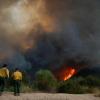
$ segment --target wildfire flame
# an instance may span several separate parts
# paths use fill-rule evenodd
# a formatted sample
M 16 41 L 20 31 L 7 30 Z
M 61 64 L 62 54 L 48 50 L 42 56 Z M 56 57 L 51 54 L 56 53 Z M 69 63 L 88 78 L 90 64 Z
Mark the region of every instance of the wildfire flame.
M 60 69 L 57 74 L 59 75 L 57 76 L 59 80 L 64 80 L 65 81 L 69 79 L 74 75 L 76 74 L 77 70 L 74 68 L 70 66 L 68 66 L 68 67 Z
M 65 81 L 71 78 L 76 72 L 77 71 L 73 68 L 72 67 L 68 67 L 65 71 L 63 80 Z

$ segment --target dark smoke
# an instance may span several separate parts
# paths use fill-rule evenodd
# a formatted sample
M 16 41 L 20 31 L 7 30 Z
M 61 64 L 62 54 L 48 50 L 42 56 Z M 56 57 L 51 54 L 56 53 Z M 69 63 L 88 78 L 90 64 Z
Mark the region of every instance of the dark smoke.
M 3 62 L 6 61 L 11 65 L 23 67 L 28 66 L 33 66 L 34 71 L 39 69 L 42 68 L 52 68 L 54 69 L 60 67 L 64 64 L 76 64 L 83 67 L 84 66 L 93 66 L 97 64 L 99 64 L 100 60 L 100 44 L 99 46 L 100 40 L 100 1 L 98 0 L 83 0 L 85 1 L 79 0 L 42 0 L 45 1 L 45 15 L 50 17 L 51 19 L 55 19 L 54 26 L 55 24 L 56 28 L 54 31 L 49 32 L 44 30 L 40 23 L 38 27 L 37 25 L 37 31 L 35 31 L 36 33 L 33 31 L 29 33 L 28 39 L 34 39 L 34 34 L 42 34 L 37 38 L 36 39 L 35 47 L 33 46 L 25 52 L 17 48 L 17 50 L 14 46 L 13 53 L 14 51 L 13 57 L 12 55 L 10 59 L 8 56 L 8 59 L 3 61 Z M 6 48 L 6 45 L 4 45 L 4 40 L 3 38 L 3 43 L 1 43 L 0 48 Z M 11 47 L 12 49 L 12 46 L 10 42 Z M 4 1 L 3 4 L 5 4 Z
M 58 27 L 57 32 L 51 33 L 49 35 L 45 35 L 45 33 L 39 40 L 37 44 L 37 48 L 33 49 L 30 52 L 29 50 L 27 55 L 33 65 L 40 66 L 44 66 L 41 68 L 49 66 L 55 67 L 54 66 L 61 67 L 64 63 L 68 63 L 79 64 L 79 66 L 94 66 L 95 64 L 99 64 L 100 47 L 99 42 L 100 44 L 100 39 L 99 31 L 100 33 L 100 28 L 99 23 L 100 25 L 100 18 L 99 20 L 100 14 L 99 15 L 100 7 L 99 8 L 100 1 L 98 0 L 89 0 L 85 1 L 79 0 L 45 0 L 46 2 L 47 14 L 53 18 L 55 18 L 57 23 L 56 23 Z

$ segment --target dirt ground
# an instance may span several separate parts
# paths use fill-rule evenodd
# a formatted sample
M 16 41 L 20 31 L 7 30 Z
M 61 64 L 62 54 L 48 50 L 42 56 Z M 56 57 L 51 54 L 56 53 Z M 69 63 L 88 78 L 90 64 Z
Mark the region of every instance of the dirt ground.
M 89 94 L 76 94 L 78 95 L 74 94 L 55 94 L 41 93 L 24 93 L 23 95 L 23 93 L 19 96 L 13 96 L 13 94 L 11 93 L 4 93 L 1 97 L 0 95 L 0 100 L 100 100 L 100 98 L 98 97 L 93 96 L 95 95 Z

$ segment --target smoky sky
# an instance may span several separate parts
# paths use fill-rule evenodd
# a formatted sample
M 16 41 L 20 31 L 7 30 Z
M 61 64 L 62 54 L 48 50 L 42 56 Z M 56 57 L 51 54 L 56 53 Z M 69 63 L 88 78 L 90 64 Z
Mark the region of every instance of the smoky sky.
M 9 2 L 6 0 L 1 0 L 0 3 L 4 12 L 2 14 L 2 10 L 0 10 L 1 14 L 1 22 L 4 24 L 0 24 L 0 50 L 1 54 L 5 54 L 5 56 L 2 55 L 1 60 L 1 64 L 6 62 L 11 66 L 18 66 L 22 68 L 33 66 L 34 70 L 36 68 L 47 68 L 51 66 L 55 68 L 61 66 L 66 63 L 78 63 L 76 64 L 84 63 L 91 66 L 92 65 L 99 64 L 100 60 L 100 24 L 100 1 L 98 0 L 83 0 L 85 1 L 79 0 L 40 0 L 40 8 L 36 9 L 35 4 L 36 3 L 37 4 L 36 0 L 23 0 L 21 1 L 26 3 L 24 7 L 23 5 L 18 5 L 18 7 L 20 6 L 25 9 L 26 13 L 22 8 L 22 12 L 19 12 L 19 9 L 13 8 L 16 9 L 12 12 L 16 12 L 16 16 L 19 14 L 20 15 L 16 18 L 21 18 L 25 20 L 19 20 L 15 21 L 16 17 L 10 17 L 8 11 L 10 10 L 4 11 L 5 6 L 8 10 L 11 5 L 16 5 L 16 3 L 20 1 L 21 0 L 12 0 Z M 30 48 L 26 49 L 24 48 L 23 43 L 25 46 L 30 46 Z M 15 24 L 15 28 L 13 27 Z M 12 8 L 9 9 L 12 10 Z M 3 18 L 4 21 L 2 21 Z M 23 16 L 25 13 L 24 17 Z M 13 35 L 11 34 L 14 33 Z M 13 18 L 13 22 L 12 19 Z

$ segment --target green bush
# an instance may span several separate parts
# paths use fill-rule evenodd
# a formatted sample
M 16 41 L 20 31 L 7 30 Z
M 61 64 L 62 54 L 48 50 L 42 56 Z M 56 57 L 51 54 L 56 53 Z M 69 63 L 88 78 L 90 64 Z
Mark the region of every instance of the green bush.
M 39 90 L 51 92 L 51 91 L 54 92 L 56 91 L 57 81 L 51 72 L 47 70 L 40 70 L 36 73 L 35 77 L 35 81 L 36 85 Z
M 76 77 L 68 80 L 64 82 L 61 82 L 58 86 L 58 92 L 69 93 L 96 93 L 97 89 L 100 91 L 100 79 L 97 77 L 92 76 L 89 76 L 85 77 Z
M 84 81 L 84 85 L 88 85 L 90 87 L 100 87 L 100 79 L 96 77 L 92 76 L 90 76 L 86 77 L 86 79 Z
M 88 87 L 81 86 L 78 81 L 74 79 L 69 79 L 71 80 L 68 80 L 59 84 L 58 87 L 58 92 L 63 93 L 73 93 L 78 94 L 85 93 L 85 92 L 87 88 Z

